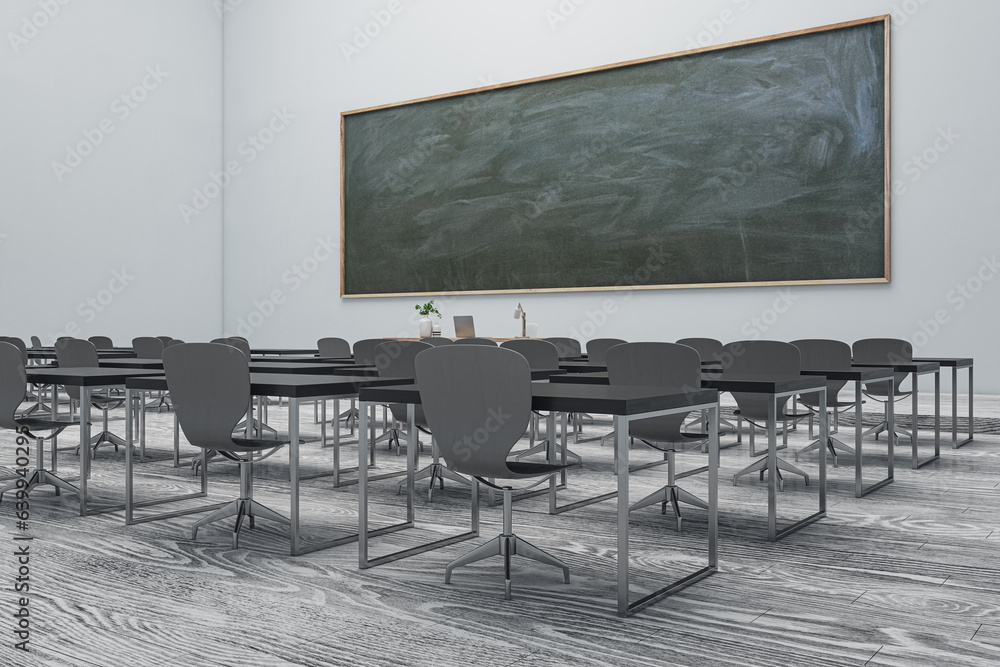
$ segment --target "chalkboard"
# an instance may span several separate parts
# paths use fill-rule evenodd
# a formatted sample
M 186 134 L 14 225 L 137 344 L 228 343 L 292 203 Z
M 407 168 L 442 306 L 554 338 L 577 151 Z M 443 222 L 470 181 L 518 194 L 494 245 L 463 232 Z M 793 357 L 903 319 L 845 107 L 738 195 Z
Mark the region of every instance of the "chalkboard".
M 878 17 L 734 44 L 342 114 L 342 296 L 372 296 L 858 282 L 889 281 L 888 138 L 888 17 Z

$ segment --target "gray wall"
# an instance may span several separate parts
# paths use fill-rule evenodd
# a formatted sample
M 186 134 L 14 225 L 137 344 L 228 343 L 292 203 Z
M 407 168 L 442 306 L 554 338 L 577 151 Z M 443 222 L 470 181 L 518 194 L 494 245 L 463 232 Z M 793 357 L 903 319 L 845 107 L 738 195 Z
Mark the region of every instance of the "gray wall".
M 339 112 L 510 81 L 887 13 L 897 14 L 892 30 L 892 169 L 897 191 L 893 204 L 891 285 L 841 286 L 500 295 L 438 298 L 446 336 L 452 332 L 451 315 L 474 314 L 478 332 L 498 336 L 519 334 L 520 324 L 511 317 L 518 300 L 544 335 L 606 336 L 667 341 L 693 334 L 723 339 L 833 337 L 850 341 L 871 335 L 913 339 L 920 354 L 976 356 L 979 391 L 1000 392 L 1000 356 L 994 343 L 1000 279 L 978 282 L 1000 271 L 987 263 L 1000 249 L 1000 233 L 991 186 L 995 187 L 1000 133 L 993 118 L 1000 96 L 993 82 L 1000 48 L 992 33 L 1000 18 L 1000 4 L 987 0 L 845 0 L 836 3 L 793 0 L 578 1 L 536 0 L 490 3 L 459 0 L 420 3 L 400 1 L 386 26 L 367 26 L 374 37 L 358 38 L 376 13 L 385 20 L 391 4 L 385 0 L 345 3 L 301 1 L 244 3 L 230 14 L 226 27 L 226 155 L 237 154 L 237 145 L 265 124 L 273 107 L 287 107 L 296 117 L 226 194 L 226 328 L 234 333 L 240 323 L 259 344 L 312 343 L 321 335 L 336 334 L 349 339 L 386 335 L 416 335 L 415 298 L 340 299 L 338 257 L 327 257 L 326 240 L 338 242 L 340 163 Z M 647 261 L 659 261 L 654 248 Z
M 0 126 L 3 135 L 0 168 L 0 331 L 26 338 L 34 334 L 49 342 L 58 335 L 111 335 L 117 344 L 129 345 L 134 335 L 169 335 L 184 339 L 209 338 L 219 332 L 221 306 L 221 200 L 214 203 L 186 225 L 178 209 L 218 166 L 221 141 L 222 19 L 206 0 L 99 0 L 92 2 L 5 0 L 0 6 Z
M 454 314 L 473 314 L 481 333 L 502 336 L 520 332 L 512 310 L 520 300 L 542 335 L 668 340 L 692 334 L 731 340 L 756 336 L 773 338 L 899 336 L 916 341 L 919 354 L 975 355 L 979 390 L 1000 393 L 1000 356 L 994 344 L 1000 286 L 992 260 L 1000 245 L 995 200 L 1000 134 L 994 119 L 1000 96 L 994 83 L 1000 48 L 994 37 L 1000 6 L 991 0 L 845 0 L 835 3 L 770 0 L 661 1 L 541 0 L 411 2 L 302 0 L 100 0 L 68 2 L 15 53 L 9 37 L 40 11 L 38 0 L 8 0 L 0 6 L 0 116 L 4 133 L 0 175 L 0 330 L 17 335 L 55 335 L 74 322 L 83 336 L 102 332 L 123 341 L 137 334 L 168 334 L 191 340 L 242 331 L 257 345 L 312 345 L 319 336 L 416 335 L 415 299 L 339 299 L 339 112 L 354 109 L 793 30 L 894 11 L 892 67 L 893 282 L 885 285 L 499 295 L 439 298 L 448 335 Z M 51 164 L 107 117 L 115 130 L 60 183 Z M 147 65 L 170 75 L 122 120 L 110 105 L 143 81 Z M 223 194 L 198 200 L 193 191 L 215 194 L 211 178 L 230 162 L 233 170 Z M 181 204 L 205 208 L 184 220 Z M 127 268 L 125 289 L 113 278 Z

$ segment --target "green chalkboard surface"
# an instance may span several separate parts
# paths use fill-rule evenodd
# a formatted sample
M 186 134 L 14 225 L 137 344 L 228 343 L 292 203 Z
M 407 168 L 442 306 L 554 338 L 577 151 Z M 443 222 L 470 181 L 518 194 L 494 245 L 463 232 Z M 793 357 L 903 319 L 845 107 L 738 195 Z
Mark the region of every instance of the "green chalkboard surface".
M 342 114 L 342 296 L 595 289 L 697 287 L 724 285 L 885 282 L 889 280 L 888 143 L 888 17 L 879 17 L 697 51 Z

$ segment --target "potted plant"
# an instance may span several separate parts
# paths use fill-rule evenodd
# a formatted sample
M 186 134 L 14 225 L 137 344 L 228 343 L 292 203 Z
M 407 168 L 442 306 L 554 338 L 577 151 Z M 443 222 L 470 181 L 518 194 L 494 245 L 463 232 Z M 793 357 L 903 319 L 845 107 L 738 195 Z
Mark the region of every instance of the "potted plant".
M 429 317 L 432 313 L 441 318 L 441 314 L 434 305 L 433 299 L 423 305 L 419 304 L 415 305 L 415 309 L 419 312 L 422 318 L 419 322 L 419 334 L 421 338 L 426 338 L 431 336 L 432 330 L 432 323 Z

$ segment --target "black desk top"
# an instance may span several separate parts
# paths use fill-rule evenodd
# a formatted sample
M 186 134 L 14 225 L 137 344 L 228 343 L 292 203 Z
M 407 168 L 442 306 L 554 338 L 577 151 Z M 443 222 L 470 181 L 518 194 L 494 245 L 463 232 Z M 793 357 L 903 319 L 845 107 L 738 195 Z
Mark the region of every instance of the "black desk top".
M 163 370 L 163 365 L 162 360 L 158 359 L 142 359 L 138 358 L 116 359 L 106 359 L 102 358 L 99 362 L 101 368 L 113 368 L 130 369 L 134 370 L 138 369 L 143 370 L 156 369 Z
M 251 349 L 251 355 L 276 355 L 280 356 L 289 355 L 314 355 L 318 354 L 318 349 L 312 348 L 255 348 L 257 347 Z
M 598 364 L 587 361 L 564 361 L 560 360 L 559 367 L 569 372 L 579 373 L 607 371 L 607 367 L 606 364 Z
M 969 367 L 973 365 L 973 358 L 926 357 L 928 358 L 916 358 L 912 361 L 920 363 L 925 362 L 936 362 L 942 367 L 959 367 L 957 368 Z
M 135 353 L 127 349 L 117 349 L 113 350 L 99 350 L 98 355 L 99 359 L 114 359 L 135 358 Z M 56 359 L 57 355 L 54 349 L 49 349 L 27 348 L 27 355 L 29 359 Z
M 252 395 L 288 397 L 293 398 L 312 398 L 326 396 L 357 394 L 361 388 L 376 385 L 397 383 L 398 379 L 345 376 L 264 373 L 250 373 Z M 165 375 L 132 377 L 125 383 L 127 388 L 148 391 L 166 391 L 168 388 Z
M 313 363 L 351 365 L 355 364 L 353 358 L 349 357 L 335 357 L 301 356 L 288 355 L 276 356 L 256 356 L 252 355 L 251 362 L 268 363 L 288 363 L 311 364 Z
M 893 368 L 896 372 L 915 373 L 920 374 L 939 371 L 941 365 L 936 361 L 923 361 L 919 362 L 915 360 L 911 362 L 870 364 L 854 362 L 852 365 L 856 367 L 869 367 L 876 366 Z
M 789 391 L 805 391 L 825 388 L 826 377 L 809 375 L 785 376 L 740 375 L 736 374 L 718 375 L 706 373 L 702 375 L 701 385 L 703 389 L 713 389 L 721 391 L 733 391 L 753 393 L 783 393 Z M 587 386 L 609 385 L 608 373 L 568 373 L 550 378 L 550 383 L 566 386 L 568 383 Z M 878 370 L 892 372 L 883 368 Z M 874 377 L 880 377 L 875 372 Z
M 807 369 L 800 370 L 801 375 L 816 375 L 825 376 L 827 380 L 866 381 L 879 379 L 884 380 L 893 375 L 893 369 L 886 366 L 879 367 L 856 367 L 849 370 Z
M 717 402 L 719 392 L 712 390 L 685 391 L 679 388 L 616 387 L 579 384 L 565 384 L 531 383 L 532 397 L 532 409 L 561 412 L 591 412 L 599 414 L 629 415 Z M 371 387 L 362 388 L 358 400 L 379 403 L 420 403 L 419 389 L 415 384 Z
M 59 384 L 82 387 L 124 385 L 129 378 L 161 374 L 162 370 L 151 369 L 147 370 L 135 369 L 103 368 L 86 367 L 74 368 L 41 368 L 28 366 L 26 370 L 28 382 L 39 384 Z
M 252 361 L 249 366 L 251 373 L 280 374 L 313 375 L 335 375 L 334 371 L 339 370 L 342 366 L 335 364 L 316 364 L 269 362 Z

